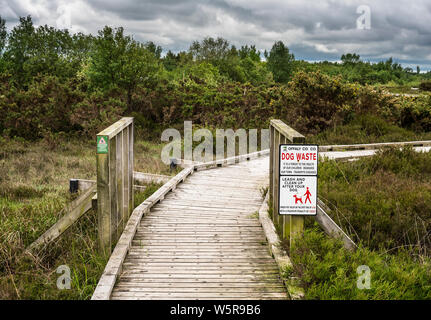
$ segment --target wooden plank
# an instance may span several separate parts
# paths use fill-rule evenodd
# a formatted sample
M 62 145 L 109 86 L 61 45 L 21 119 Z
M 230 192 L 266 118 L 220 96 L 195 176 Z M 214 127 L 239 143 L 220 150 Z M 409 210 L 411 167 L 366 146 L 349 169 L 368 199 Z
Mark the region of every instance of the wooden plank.
M 269 154 L 269 149 L 265 150 L 264 150 L 253 153 L 242 155 L 227 158 L 208 162 L 200 164 L 195 164 L 194 166 L 194 170 L 203 170 L 208 169 L 214 167 L 221 166 L 234 165 L 239 162 L 257 158 Z
M 280 285 L 276 282 L 264 282 L 266 281 L 258 282 L 214 282 L 169 282 L 167 283 L 162 281 L 152 282 L 139 282 L 123 281 L 118 284 L 118 288 L 128 288 L 132 287 L 141 288 L 159 288 L 168 289 L 172 290 L 185 288 L 221 288 L 219 289 L 228 288 L 260 288 L 264 290 L 278 289 L 285 290 L 284 286 Z
M 271 119 L 270 123 L 279 133 L 287 138 L 290 142 L 295 143 L 302 143 L 305 139 L 305 137 L 301 134 L 292 128 L 287 125 L 282 121 L 277 119 Z M 276 147 L 278 146 L 273 146 Z
M 81 195 L 70 204 L 66 206 L 65 211 L 66 213 L 52 226 L 35 241 L 26 249 L 30 251 L 40 247 L 40 246 L 45 245 L 51 242 L 57 238 L 69 228 L 73 224 L 85 213 L 92 208 L 92 198 L 96 191 L 96 186 L 94 185 L 88 189 Z
M 290 230 L 290 222 L 291 224 L 290 216 L 284 215 L 282 215 L 281 223 L 280 228 L 280 233 L 284 239 L 288 238 Z M 283 136 L 281 143 L 283 144 L 287 144 L 288 142 L 287 138 Z M 279 177 L 279 172 L 277 172 L 277 176 Z
M 140 298 L 147 298 L 151 297 L 156 299 L 163 298 L 175 299 L 179 298 L 194 299 L 211 299 L 216 298 L 229 299 L 244 298 L 248 300 L 251 299 L 264 298 L 262 299 L 281 298 L 285 298 L 286 294 L 280 293 L 250 293 L 234 293 L 236 294 L 228 293 L 163 293 L 130 292 L 113 292 L 113 298 L 121 298 L 121 299 L 133 297 Z
M 180 210 L 185 211 L 185 210 L 189 211 L 208 212 L 220 212 L 218 213 L 227 212 L 231 212 L 231 210 L 222 208 L 222 207 L 213 208 L 203 205 L 204 206 L 188 205 L 179 205 L 171 204 L 167 203 L 169 204 L 160 204 L 157 209 L 161 209 L 164 211 L 170 211 L 172 212 Z M 236 214 L 237 213 L 241 213 L 252 214 L 252 213 L 257 211 L 255 207 L 248 207 L 250 208 L 240 209 L 235 209 Z M 152 217 L 147 217 L 150 218 Z
M 249 292 L 252 293 L 285 293 L 285 289 L 278 287 L 212 287 L 180 288 L 169 288 L 139 287 L 121 286 L 117 286 L 114 291 L 113 295 L 120 292 L 143 292 L 152 293 L 154 292 L 161 293 L 214 293 L 218 294 L 225 293 L 231 293 L 235 294 L 240 293 L 240 294 Z
M 319 152 L 337 151 L 360 150 L 370 150 L 379 149 L 387 147 L 401 146 L 400 147 L 408 145 L 415 147 L 422 147 L 431 146 L 431 140 L 426 140 L 424 141 L 413 141 L 397 142 L 379 143 L 365 144 L 343 145 L 335 145 L 319 146 Z
M 130 262 L 137 263 L 141 266 L 153 266 L 155 265 L 159 267 L 165 265 L 170 268 L 175 268 L 178 266 L 197 266 L 201 268 L 207 264 L 203 263 L 194 262 L 184 263 L 176 263 L 174 265 L 164 262 L 152 261 L 154 262 L 146 261 L 146 258 L 150 258 L 155 256 L 166 257 L 182 257 L 186 258 L 191 256 L 196 257 L 207 258 L 216 256 L 220 256 L 220 249 L 209 250 L 207 249 L 201 251 L 197 250 L 195 252 L 189 251 L 183 251 L 183 255 L 181 255 L 172 251 L 160 251 L 160 256 L 156 250 L 147 251 L 135 249 L 129 252 L 124 263 Z M 274 268 L 273 261 L 267 262 L 258 261 L 256 262 L 247 261 L 242 263 L 236 262 L 221 262 L 217 264 L 212 264 L 208 267 L 234 267 L 248 266 L 246 267 L 255 266 L 266 266 Z M 232 251 L 226 250 L 225 256 L 227 255 L 245 258 L 251 256 L 251 257 L 270 258 L 269 254 L 267 250 L 259 250 L 258 252 L 254 252 L 251 250 L 244 252 Z M 256 253 L 256 255 L 252 254 Z
M 199 207 L 215 208 L 219 207 L 229 209 L 247 209 L 249 208 L 252 209 L 260 206 L 261 201 L 239 201 L 234 202 L 232 199 L 226 200 L 221 199 L 215 200 L 214 198 L 206 199 L 202 197 L 199 202 Z M 190 206 L 194 205 L 196 208 L 196 198 L 194 201 L 191 199 L 185 199 L 177 198 L 169 197 L 170 198 L 165 197 L 165 204 L 177 206 Z
M 262 282 L 264 281 L 281 283 L 279 275 L 271 274 L 267 276 L 248 274 L 239 275 L 235 274 L 212 275 L 210 274 L 206 275 L 196 274 L 198 275 L 188 274 L 177 274 L 173 275 L 165 274 L 149 274 L 141 272 L 134 273 L 129 272 L 121 274 L 121 275 L 119 284 L 123 281 L 150 282 L 158 282 L 162 281 L 165 282 L 169 281 L 177 283 L 182 282 L 209 282 L 213 283 L 238 282 L 246 282 L 250 283 L 257 282 Z
M 157 191 L 147 199 L 133 211 L 122 234 L 106 267 L 92 296 L 92 300 L 106 300 L 110 298 L 113 287 L 117 278 L 121 271 L 123 261 L 132 243 L 133 236 L 135 235 L 137 228 L 144 214 L 148 212 L 153 205 L 168 192 L 170 191 L 173 185 L 178 183 L 184 179 L 194 171 L 192 167 L 183 170 L 164 185 Z
M 122 178 L 123 182 L 121 191 L 122 193 L 122 219 L 123 223 L 122 226 L 122 230 L 124 230 L 131 212 L 132 208 L 130 208 L 129 197 L 129 193 L 137 189 L 132 186 L 134 182 L 129 180 L 130 179 L 130 175 L 128 171 L 129 169 L 129 151 L 130 153 L 129 144 L 129 126 L 122 131 L 122 156 L 121 154 L 122 162 Z M 139 191 L 144 191 L 145 189 L 142 190 L 139 186 Z
M 238 274 L 245 275 L 249 274 L 254 275 L 271 275 L 271 274 L 278 277 L 279 273 L 278 269 L 270 269 L 261 267 L 257 268 L 251 268 L 249 267 L 241 269 L 239 268 L 207 268 L 203 269 L 199 267 L 192 267 L 164 268 L 160 267 L 150 268 L 146 266 L 140 267 L 134 264 L 126 263 L 123 266 L 123 273 L 138 273 L 159 274 L 163 274 L 172 275 L 179 274 L 186 275 L 184 274 L 201 275 L 227 275 L 225 274 L 236 275 Z
M 263 229 L 267 240 L 269 249 L 273 256 L 282 274 L 284 270 L 291 268 L 292 264 L 290 259 L 284 250 L 280 250 L 280 240 L 272 221 L 268 213 L 268 208 L 269 192 L 268 192 L 262 205 L 259 211 L 259 219 L 262 224 Z M 283 279 L 290 297 L 290 298 L 294 300 L 303 298 L 304 294 L 301 288 L 298 287 L 288 279 Z
M 78 179 L 69 179 L 72 180 L 77 180 L 78 182 L 78 191 L 84 191 L 88 189 L 94 185 L 96 184 L 96 180 Z
M 305 217 L 301 216 L 290 215 L 289 217 L 290 221 L 289 226 L 290 230 L 289 234 L 289 238 L 291 246 L 292 246 L 293 241 L 297 238 L 303 233 L 304 229 L 304 218 Z
M 99 133 L 96 135 L 103 136 L 108 136 L 109 138 L 110 139 L 116 136 L 116 135 L 127 127 L 133 124 L 133 117 L 125 117 L 123 118 Z
M 129 140 L 128 147 L 129 151 L 128 153 L 129 157 L 128 160 L 129 190 L 130 190 L 128 194 L 129 195 L 128 199 L 129 201 L 128 206 L 129 210 L 128 214 L 130 218 L 133 211 L 134 205 L 134 192 L 132 192 L 132 185 L 134 182 L 134 121 L 132 117 L 132 122 L 130 126 L 128 128 L 128 134 Z
M 169 181 L 169 180 L 173 177 L 164 175 L 154 174 L 139 172 L 134 171 L 133 175 L 135 183 L 139 182 L 140 183 L 144 184 L 151 183 L 163 183 L 163 184 Z
M 110 223 L 111 225 L 110 230 L 111 244 L 111 248 L 109 248 L 109 252 L 112 252 L 112 247 L 114 243 L 118 240 L 117 235 L 118 210 L 117 187 L 117 171 L 116 167 L 117 161 L 117 152 L 116 154 L 117 146 L 116 148 L 117 142 L 117 136 L 115 136 L 110 140 L 109 153 L 109 183 L 110 187 L 109 190 L 109 194 L 111 210 Z
M 278 191 L 279 187 L 279 151 L 280 137 L 280 133 L 277 129 L 275 132 L 274 141 L 274 175 L 275 177 L 273 187 L 274 187 L 273 200 L 273 219 L 274 225 L 276 229 L 280 228 L 279 206 L 279 195 Z
M 238 236 L 243 236 L 250 237 L 257 234 L 255 231 L 231 231 L 227 229 L 224 231 L 213 231 L 209 229 L 208 231 L 175 231 L 171 230 L 167 231 L 158 231 L 154 230 L 148 231 L 142 231 L 138 230 L 135 235 L 148 236 L 153 236 L 151 235 L 160 236 L 173 236 L 177 237 L 186 236 L 210 236 L 208 237 L 217 236 L 223 237 L 227 236 L 231 237 L 233 236 L 237 237 Z M 258 235 L 263 234 L 262 232 L 259 232 Z
M 97 154 L 97 191 L 98 195 L 97 199 L 98 221 L 98 230 L 99 248 L 105 255 L 109 255 L 111 251 L 111 200 L 110 196 L 109 159 L 109 154 Z
M 266 275 L 262 274 L 205 274 L 207 275 L 189 273 L 185 274 L 168 274 L 144 273 L 140 271 L 135 272 L 129 271 L 127 272 L 122 272 L 121 279 L 125 278 L 132 279 L 171 279 L 171 281 L 177 281 L 180 279 L 185 279 L 189 280 L 193 279 L 201 281 L 216 282 L 217 280 L 238 281 L 266 281 L 275 281 L 280 280 L 279 274 L 270 274 Z
M 117 232 L 115 240 L 116 241 L 118 240 L 125 225 L 125 219 L 127 219 L 126 214 L 124 211 L 124 207 L 123 205 L 124 201 L 123 196 L 124 198 L 124 179 L 123 174 L 125 173 L 123 170 L 123 154 L 123 131 L 119 132 L 116 136 L 116 181 L 115 185 L 116 189 L 117 215 L 117 221 L 116 228 Z
M 73 180 L 77 180 L 78 182 L 78 190 L 80 191 L 84 191 L 91 187 L 91 186 L 96 185 L 96 180 L 77 179 L 70 179 Z M 136 191 L 140 191 L 141 192 L 145 191 L 146 187 L 146 186 L 137 185 L 133 185 L 133 189 Z M 127 204 L 128 204 L 128 202 L 124 203 Z M 97 200 L 97 196 L 95 199 Z
M 349 250 L 354 250 L 358 247 L 345 232 L 335 223 L 325 211 L 328 211 L 330 209 L 318 198 L 317 214 L 315 217 L 315 219 L 327 234 L 333 237 L 339 238 L 344 242 L 344 247 Z
M 131 286 L 129 283 L 117 285 L 114 292 L 159 292 L 157 293 L 166 292 L 173 292 L 177 293 L 184 292 L 204 292 L 208 293 L 215 292 L 219 293 L 228 292 L 238 292 L 236 293 L 253 292 L 282 293 L 286 294 L 285 290 L 282 286 L 270 285 L 273 283 L 269 282 L 266 287 L 261 285 L 241 286 L 225 286 L 215 285 L 204 287 L 206 286 L 198 286 L 194 287 L 188 286 L 168 286 L 170 287 L 162 286 L 159 289 L 154 286 L 138 285 L 140 286 Z

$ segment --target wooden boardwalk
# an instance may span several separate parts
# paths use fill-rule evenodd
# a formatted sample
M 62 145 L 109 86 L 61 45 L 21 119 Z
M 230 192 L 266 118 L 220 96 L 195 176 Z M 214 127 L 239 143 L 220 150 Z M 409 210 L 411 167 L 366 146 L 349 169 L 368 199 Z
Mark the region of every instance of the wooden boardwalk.
M 230 166 L 195 172 L 157 204 L 140 221 L 131 246 L 124 260 L 121 272 L 111 294 L 112 299 L 287 299 L 287 292 L 280 278 L 276 262 L 270 255 L 264 233 L 257 213 L 263 201 L 260 189 L 268 184 L 268 156 L 243 162 Z
M 278 216 L 271 220 L 268 213 L 268 197 L 273 196 L 272 211 L 278 214 L 278 173 L 279 145 L 287 142 L 299 144 L 304 143 L 305 137 L 278 119 L 270 120 L 270 148 L 239 156 L 203 163 L 191 163 L 174 177 L 168 178 L 162 186 L 132 211 L 134 180 L 140 177 L 133 172 L 133 118 L 124 118 L 98 134 L 97 162 L 97 201 L 99 246 L 102 253 L 110 256 L 91 300 L 126 299 L 207 299 L 288 299 L 288 294 L 278 271 L 292 265 L 290 259 L 279 247 L 280 240 L 276 230 L 282 230 L 284 239 L 295 237 L 303 232 L 304 217 Z M 341 160 L 353 160 L 363 156 L 371 156 L 382 147 L 411 145 L 418 152 L 428 152 L 431 148 L 431 141 L 411 141 L 407 142 L 319 146 L 320 157 Z M 330 217 L 324 204 L 318 199 L 316 220 L 329 235 L 342 238 L 347 249 L 352 250 L 356 245 Z M 286 280 L 291 299 L 299 299 L 303 297 L 302 289 Z M 82 214 L 96 191 L 94 187 L 85 195 L 85 207 L 75 207 L 76 211 Z M 264 201 L 262 190 L 270 184 Z M 57 236 L 58 227 L 53 233 Z

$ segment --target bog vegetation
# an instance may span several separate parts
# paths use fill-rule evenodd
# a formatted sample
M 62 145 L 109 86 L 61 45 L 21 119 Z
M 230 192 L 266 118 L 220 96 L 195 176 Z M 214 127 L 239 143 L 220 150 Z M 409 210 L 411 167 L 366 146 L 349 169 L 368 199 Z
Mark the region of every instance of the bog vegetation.
M 319 196 L 332 210 L 332 217 L 350 236 L 360 246 L 354 253 L 344 250 L 341 242 L 326 237 L 312 221 L 308 221 L 307 231 L 304 236 L 291 250 L 291 255 L 294 265 L 292 273 L 299 277 L 306 291 L 306 298 L 314 299 L 431 299 L 431 173 L 430 169 L 431 157 L 430 153 L 417 153 L 411 148 L 397 149 L 393 148 L 378 153 L 375 157 L 367 158 L 351 163 L 339 163 L 328 161 L 321 163 L 319 169 Z M 357 268 L 363 264 L 371 269 L 371 285 L 369 290 L 360 290 L 357 286 L 358 273 Z
M 192 120 L 196 126 L 211 128 L 267 128 L 270 117 L 279 118 L 306 136 L 309 142 L 324 144 L 340 144 L 431 139 L 431 74 L 402 67 L 392 59 L 375 63 L 363 62 L 357 54 L 345 53 L 339 63 L 329 62 L 311 63 L 297 59 L 282 41 L 275 42 L 270 51 L 262 55 L 254 45 L 234 46 L 222 38 L 194 41 L 186 51 L 166 52 L 154 43 L 136 41 L 121 28 L 104 27 L 97 35 L 76 34 L 46 26 L 35 27 L 29 15 L 8 31 L 4 20 L 0 19 L 0 298 L 89 298 L 106 261 L 95 250 L 95 213 L 87 215 L 48 250 L 33 257 L 23 256 L 21 251 L 58 219 L 57 213 L 71 197 L 67 192 L 67 180 L 72 177 L 95 178 L 92 143 L 95 133 L 124 116 L 134 116 L 138 135 L 137 154 L 142 154 L 137 170 L 168 173 L 168 168 L 159 161 L 160 146 L 147 141 L 159 139 L 161 131 L 170 126 L 181 126 L 184 120 Z M 291 272 L 301 277 L 307 298 L 431 298 L 430 241 L 430 156 L 407 149 L 386 151 L 373 158 L 342 164 L 329 161 L 320 165 L 319 196 L 337 213 L 334 217 L 361 247 L 353 254 L 345 251 L 337 241 L 329 239 L 311 225 L 300 245 L 290 249 L 296 266 Z M 60 292 L 55 286 L 55 268 L 62 264 L 69 264 L 73 271 L 73 290 Z M 372 291 L 361 291 L 356 288 L 356 267 L 361 264 L 370 265 L 375 280 Z M 394 95 L 393 92 L 409 92 L 415 86 L 414 95 Z M 136 198 L 142 200 L 149 195 L 143 194 Z M 148 193 L 158 186 L 150 186 Z
M 60 30 L 47 26 L 35 27 L 30 16 L 21 18 L 19 24 L 7 33 L 4 20 L 0 20 L 0 130 L 5 136 L 35 139 L 60 132 L 84 134 L 91 137 L 100 129 L 123 115 L 135 115 L 138 124 L 149 136 L 158 137 L 160 128 L 181 123 L 185 119 L 194 121 L 197 125 L 252 128 L 267 127 L 269 117 L 279 117 L 304 134 L 314 134 L 350 121 L 357 114 L 370 113 L 383 117 L 393 124 L 412 130 L 429 130 L 429 98 L 398 98 L 382 93 L 382 85 L 421 85 L 421 90 L 427 90 L 431 73 L 418 73 L 408 68 L 404 69 L 391 59 L 374 64 L 363 62 L 357 54 L 344 54 L 340 63 L 323 62 L 314 64 L 297 60 L 281 40 L 275 43 L 270 51 L 262 56 L 254 45 L 237 48 L 223 38 L 208 38 L 191 43 L 189 50 L 176 53 L 169 51 L 162 56 L 162 48 L 151 42 L 141 43 L 126 34 L 122 28 L 105 27 L 96 35 L 70 34 L 68 30 Z

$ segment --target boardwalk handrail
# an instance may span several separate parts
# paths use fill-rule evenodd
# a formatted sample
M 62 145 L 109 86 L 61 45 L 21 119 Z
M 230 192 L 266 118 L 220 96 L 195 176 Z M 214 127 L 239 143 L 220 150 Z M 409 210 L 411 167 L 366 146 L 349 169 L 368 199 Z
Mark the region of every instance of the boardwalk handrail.
M 399 147 L 410 145 L 413 147 L 420 147 L 431 146 L 431 140 L 424 141 L 416 141 L 394 142 L 380 143 L 364 144 L 342 145 L 335 145 L 319 146 L 319 152 L 338 151 L 366 150 L 370 150 L 381 149 L 387 147 L 392 147 L 401 146 Z
M 283 215 L 279 215 L 278 187 L 279 181 L 278 169 L 279 167 L 279 144 L 294 143 L 303 144 L 305 141 L 305 137 L 301 134 L 285 124 L 282 120 L 275 119 L 270 120 L 270 164 L 269 177 L 270 183 L 269 188 L 270 196 L 272 203 L 272 217 L 274 225 L 276 228 L 285 239 L 289 237 L 292 238 L 303 231 L 304 220 L 304 216 Z
M 133 150 L 134 133 L 133 118 L 129 117 L 125 117 L 104 130 L 97 134 L 97 188 L 98 230 L 99 246 L 101 251 L 108 255 L 111 253 L 113 244 L 118 240 L 132 212 L 134 203 L 133 182 L 133 165 L 134 161 Z

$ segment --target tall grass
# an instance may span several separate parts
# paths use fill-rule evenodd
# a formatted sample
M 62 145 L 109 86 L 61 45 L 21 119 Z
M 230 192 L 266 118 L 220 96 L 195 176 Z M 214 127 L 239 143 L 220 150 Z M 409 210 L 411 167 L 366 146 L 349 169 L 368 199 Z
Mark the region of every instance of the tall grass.
M 351 163 L 338 163 L 334 161 L 325 161 L 320 164 L 319 173 L 319 196 L 332 208 L 335 221 L 346 229 L 356 242 L 361 242 L 368 247 L 374 249 L 383 248 L 391 251 L 401 247 L 408 247 L 420 254 L 431 255 L 431 153 L 416 153 L 411 147 L 401 149 L 393 148 L 378 152 L 376 156 L 364 159 Z
M 297 240 L 290 251 L 290 256 L 293 263 L 291 274 L 299 277 L 302 285 L 305 289 L 305 299 L 369 300 L 420 299 L 431 299 L 431 259 L 426 257 L 412 256 L 408 250 L 401 250 L 396 254 L 389 254 L 384 250 L 373 250 L 361 245 L 356 251 L 352 252 L 345 249 L 340 241 L 327 237 L 316 225 L 305 231 L 304 236 Z M 362 274 L 357 268 L 361 266 L 367 266 L 370 271 L 370 289 L 356 286 Z
M 68 192 L 69 178 L 95 179 L 95 153 L 94 142 L 75 139 L 62 139 L 61 135 L 51 135 L 43 140 L 31 143 L 20 139 L 0 139 L 0 299 L 86 299 L 90 298 L 106 263 L 106 259 L 97 252 L 97 214 L 91 210 L 82 217 L 58 239 L 41 250 L 30 255 L 24 253 L 24 249 L 29 245 L 58 220 L 65 205 L 74 198 Z M 135 170 L 156 173 L 169 173 L 169 167 L 163 164 L 160 159 L 161 146 L 153 143 L 137 141 L 135 151 Z M 72 281 L 70 290 L 59 290 L 56 285 L 57 279 L 60 275 L 55 272 L 60 265 L 66 265 L 70 268 Z M 159 187 L 151 184 L 144 193 L 135 194 L 136 204 L 141 202 Z
M 331 216 L 352 238 L 360 247 L 354 252 L 346 251 L 340 241 L 328 238 L 311 219 L 307 221 L 305 234 L 291 248 L 287 248 L 293 261 L 292 273 L 301 279 L 307 299 L 431 299 L 431 153 L 416 153 L 412 148 L 407 147 L 403 149 L 392 148 L 378 152 L 376 156 L 353 162 L 340 163 L 333 161 L 324 161 L 319 164 L 319 196 L 332 209 Z M 361 290 L 356 285 L 358 277 L 357 268 L 362 265 L 368 266 L 371 271 L 371 288 Z

